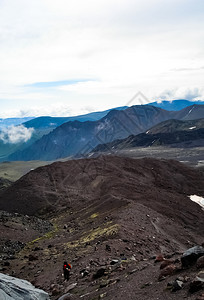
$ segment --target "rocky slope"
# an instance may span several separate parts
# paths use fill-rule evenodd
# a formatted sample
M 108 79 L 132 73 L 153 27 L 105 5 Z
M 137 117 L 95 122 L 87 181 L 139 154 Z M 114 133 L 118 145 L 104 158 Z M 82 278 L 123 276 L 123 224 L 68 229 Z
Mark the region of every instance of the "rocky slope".
M 190 131 L 179 131 L 168 133 L 156 133 L 158 134 L 143 133 L 135 136 L 131 135 L 127 138 L 119 140 L 116 140 L 110 143 L 98 145 L 91 153 L 101 152 L 105 152 L 107 151 L 112 152 L 123 149 L 130 149 L 136 147 L 143 147 L 162 146 L 164 145 L 174 147 L 204 147 L 204 128 L 196 130 Z
M 138 135 L 131 135 L 124 139 L 119 139 L 114 141 L 110 143 L 103 144 L 99 144 L 92 152 L 105 152 L 107 151 L 112 152 L 123 149 L 127 149 L 135 147 L 148 147 L 155 146 L 170 145 L 174 147 L 204 147 L 204 119 L 192 120 L 184 121 L 178 120 L 172 119 L 174 120 L 168 120 L 160 123 L 147 130 L 146 132 Z
M 0 208 L 11 212 L 16 211 L 22 214 L 2 213 L 5 219 L 1 225 L 1 233 L 13 244 L 21 245 L 11 257 L 2 254 L 1 259 L 3 267 L 2 272 L 28 280 L 38 287 L 48 292 L 53 300 L 57 299 L 64 294 L 68 294 L 67 299 L 114 299 L 161 300 L 165 299 L 170 300 L 187 298 L 194 300 L 201 294 L 202 288 L 190 293 L 190 286 L 200 269 L 195 265 L 187 269 L 182 267 L 181 258 L 183 253 L 190 247 L 202 244 L 204 234 L 203 211 L 199 205 L 189 199 L 189 195 L 204 196 L 204 190 L 203 185 L 204 173 L 172 160 L 141 159 L 137 160 L 126 158 L 108 156 L 95 159 L 87 159 L 55 163 L 35 170 L 24 176 L 10 187 L 5 190 L 0 199 Z M 62 275 L 62 264 L 67 259 L 72 265 L 70 280 L 65 282 Z M 170 291 L 174 288 L 167 289 L 167 285 L 179 277 L 183 284 L 183 288 L 175 292 Z M 171 267 L 160 269 L 161 263 L 155 263 L 156 258 L 159 254 L 163 255 L 162 261 L 170 260 Z M 49 229 L 44 224 L 45 219 L 52 223 L 53 227 Z M 42 224 L 35 229 L 32 224 Z M 40 222 L 39 214 L 44 220 Z M 30 215 L 37 214 L 38 218 Z M 35 238 L 38 233 L 40 238 Z
M 148 130 L 148 134 L 167 133 L 172 133 L 178 131 L 192 131 L 204 128 L 204 118 L 200 119 L 192 120 L 185 121 L 179 120 L 174 119 L 165 121 L 160 123 L 155 126 L 154 126 Z

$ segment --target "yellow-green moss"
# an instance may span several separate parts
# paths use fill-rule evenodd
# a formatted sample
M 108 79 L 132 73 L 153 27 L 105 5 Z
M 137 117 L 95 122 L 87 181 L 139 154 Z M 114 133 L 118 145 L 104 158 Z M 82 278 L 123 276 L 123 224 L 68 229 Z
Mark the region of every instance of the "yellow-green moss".
M 92 230 L 85 234 L 78 240 L 72 242 L 68 242 L 66 245 L 69 247 L 67 248 L 75 248 L 92 241 L 96 239 L 96 238 L 100 238 L 102 236 L 109 236 L 114 234 L 118 232 L 119 227 L 120 226 L 116 224 L 112 226 L 110 221 L 108 224 L 107 222 L 108 227 L 104 227 L 104 228 L 99 227 L 93 230 Z
M 90 218 L 93 219 L 97 217 L 98 217 L 99 214 L 97 213 L 95 213 L 91 215 Z
M 58 227 L 55 223 L 54 225 L 54 229 L 51 231 L 50 231 L 44 235 L 33 240 L 26 245 L 29 245 L 27 246 L 32 245 L 37 242 L 44 239 L 49 239 L 53 237 L 56 233 L 58 231 Z

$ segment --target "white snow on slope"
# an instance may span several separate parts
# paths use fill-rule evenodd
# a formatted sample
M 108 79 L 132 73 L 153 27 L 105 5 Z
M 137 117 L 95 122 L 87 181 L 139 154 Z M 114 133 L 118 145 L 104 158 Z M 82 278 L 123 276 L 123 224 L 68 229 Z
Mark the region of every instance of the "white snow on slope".
M 204 211 L 204 198 L 196 195 L 192 195 L 190 196 L 189 196 L 191 200 L 195 202 L 201 206 Z

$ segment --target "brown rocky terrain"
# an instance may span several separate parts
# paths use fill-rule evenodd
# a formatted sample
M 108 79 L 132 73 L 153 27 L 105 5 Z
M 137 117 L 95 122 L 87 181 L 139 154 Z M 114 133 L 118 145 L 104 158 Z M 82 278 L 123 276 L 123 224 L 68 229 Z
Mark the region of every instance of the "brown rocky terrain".
M 204 196 L 204 174 L 200 171 L 173 160 L 161 160 L 146 158 L 137 160 L 128 158 L 112 156 L 103 156 L 98 158 L 61 162 L 38 168 L 25 175 L 2 193 L 0 197 L 0 209 L 10 213 L 2 213 L 5 219 L 1 223 L 1 235 L 13 242 L 24 243 L 12 257 L 1 254 L 3 268 L 2 272 L 31 281 L 36 286 L 41 288 L 50 293 L 51 299 L 58 299 L 61 295 L 69 293 L 66 299 L 145 299 L 196 299 L 204 293 L 202 289 L 190 292 L 190 286 L 196 275 L 203 268 L 201 263 L 201 268 L 194 264 L 188 268 L 183 268 L 180 258 L 185 250 L 196 245 L 201 245 L 204 241 L 204 213 L 201 207 L 189 199 L 189 195 Z M 65 282 L 62 275 L 62 266 L 65 259 L 72 264 L 70 280 Z M 183 283 L 182 288 L 173 292 L 171 283 L 178 279 Z M 163 262 L 155 262 L 157 255 L 163 255 Z M 160 269 L 161 264 L 166 264 L 166 268 Z M 50 227 L 48 221 L 54 225 Z

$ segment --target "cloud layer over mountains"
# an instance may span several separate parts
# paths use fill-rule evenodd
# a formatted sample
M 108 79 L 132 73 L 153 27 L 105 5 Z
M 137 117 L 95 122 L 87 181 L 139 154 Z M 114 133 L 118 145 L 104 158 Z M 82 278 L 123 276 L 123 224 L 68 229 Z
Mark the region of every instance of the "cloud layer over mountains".
M 34 128 L 26 128 L 25 126 L 21 125 L 17 126 L 10 126 L 6 128 L 2 128 L 0 134 L 0 140 L 4 142 L 2 143 L 8 144 L 6 143 L 16 144 L 22 142 L 26 142 L 31 138 L 34 131 Z

